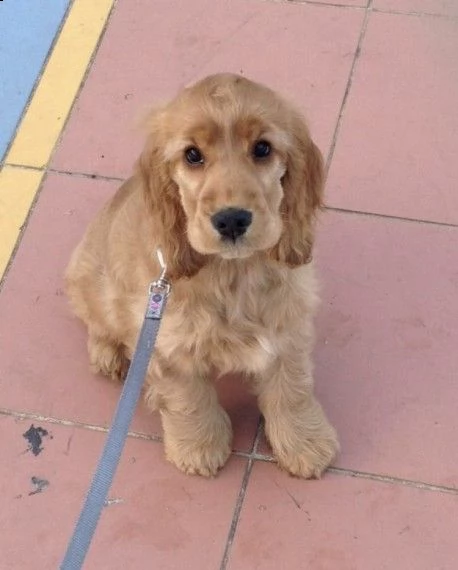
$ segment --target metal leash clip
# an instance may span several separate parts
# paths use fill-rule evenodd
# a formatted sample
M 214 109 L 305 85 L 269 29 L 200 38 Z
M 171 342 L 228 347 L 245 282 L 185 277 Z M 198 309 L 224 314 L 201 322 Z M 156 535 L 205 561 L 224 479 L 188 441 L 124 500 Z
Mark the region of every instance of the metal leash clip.
M 167 298 L 171 290 L 171 284 L 167 278 L 167 267 L 161 250 L 158 248 L 156 252 L 159 263 L 161 268 L 161 272 L 159 278 L 151 283 L 149 289 L 149 298 L 145 318 L 154 319 L 160 319 L 164 309 Z

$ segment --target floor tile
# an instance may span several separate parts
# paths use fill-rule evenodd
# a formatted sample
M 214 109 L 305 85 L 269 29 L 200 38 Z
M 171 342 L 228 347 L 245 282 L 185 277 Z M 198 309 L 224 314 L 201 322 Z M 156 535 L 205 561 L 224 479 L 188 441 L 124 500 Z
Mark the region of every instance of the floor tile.
M 211 570 L 219 568 L 245 466 L 244 460 L 234 457 L 216 479 L 211 480 L 183 475 L 164 460 L 159 444 L 129 438 L 109 498 L 113 502 L 103 511 L 85 567 L 89 570 L 104 568 L 120 570 L 124 568 L 174 570 L 190 567 Z M 0 546 L 3 567 L 17 570 L 57 568 L 62 558 L 104 442 L 103 434 L 83 429 L 46 423 L 36 423 L 0 415 L 2 461 L 0 467 L 0 488 L 2 497 Z M 42 437 L 42 444 L 29 449 L 25 433 Z
M 342 8 L 349 7 L 366 7 L 367 0 L 313 0 L 313 3 L 316 4 L 330 5 L 337 6 Z M 300 3 L 309 3 L 311 0 L 285 0 L 288 1 Z
M 120 0 L 84 88 L 75 107 L 54 162 L 57 169 L 122 176 L 131 171 L 133 161 L 139 151 L 142 139 L 133 126 L 147 108 L 174 95 L 179 88 L 210 73 L 221 71 L 234 71 L 267 83 L 293 99 L 308 114 L 314 136 L 325 153 L 330 145 L 356 47 L 363 16 L 362 11 L 304 4 L 266 2 L 262 0 L 233 0 L 229 1 L 197 0 L 191 4 L 186 0 L 157 2 L 153 11 L 148 0 Z
M 389 10 L 401 12 L 424 14 L 430 14 L 450 16 L 458 16 L 458 6 L 456 0 L 402 0 L 401 2 L 398 0 L 375 0 L 373 4 L 374 8 L 382 10 Z
M 318 393 L 340 433 L 342 452 L 338 464 L 348 468 L 458 486 L 458 469 L 453 450 L 458 436 L 456 374 L 458 367 L 458 268 L 456 264 L 458 245 L 458 229 L 352 215 L 329 213 L 322 220 L 317 257 L 323 288 L 323 303 L 317 325 L 316 373 Z
M 12 2 L 7 0 L 0 4 L 0 36 L 2 40 L 0 51 L 2 65 L 0 69 L 0 100 L 1 104 L 0 123 L 0 162 L 12 136 L 51 46 L 70 0 L 56 0 L 51 7 L 45 8 L 43 2 L 35 2 L 31 3 L 27 0 L 16 0 Z
M 82 325 L 71 315 L 63 290 L 62 276 L 71 252 L 78 242 L 91 218 L 116 189 L 115 183 L 78 177 L 50 175 L 45 184 L 13 265 L 9 273 L 0 297 L 0 344 L 2 353 L 0 359 L 0 385 L 2 393 L 1 407 L 98 425 L 109 426 L 120 391 L 120 386 L 107 379 L 92 375 L 89 369 L 86 347 L 86 333 Z M 223 403 L 230 413 L 234 424 L 234 449 L 246 451 L 250 449 L 255 435 L 258 419 L 258 411 L 253 399 L 236 378 L 226 377 L 219 386 Z M 133 429 L 148 434 L 161 434 L 159 418 L 141 406 L 133 424 Z
M 288 477 L 269 464 L 257 463 L 252 473 L 235 539 L 229 570 L 261 569 L 266 570 L 309 568 L 316 570 L 402 570 L 413 568 L 417 570 L 454 570 L 458 553 L 456 537 L 458 530 L 458 496 L 348 477 L 327 475 L 322 481 L 306 482 Z
M 455 110 L 458 97 L 458 67 L 455 62 L 458 51 L 458 20 L 426 17 L 422 18 L 373 13 L 370 19 L 340 132 L 328 182 L 328 203 L 334 207 L 458 224 L 458 194 L 456 187 L 458 168 L 456 153 L 458 142 L 458 115 Z

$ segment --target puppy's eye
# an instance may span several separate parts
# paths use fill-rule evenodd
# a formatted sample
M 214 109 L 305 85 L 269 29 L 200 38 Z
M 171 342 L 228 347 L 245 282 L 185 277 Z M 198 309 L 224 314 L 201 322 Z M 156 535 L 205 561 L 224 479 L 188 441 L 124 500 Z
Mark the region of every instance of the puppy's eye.
M 272 148 L 269 142 L 265 140 L 258 140 L 254 145 L 252 150 L 252 154 L 255 159 L 263 159 L 268 157 L 271 153 Z
M 198 148 L 196 147 L 188 147 L 185 151 L 185 156 L 187 163 L 193 166 L 200 165 L 204 164 L 204 158 L 202 154 Z

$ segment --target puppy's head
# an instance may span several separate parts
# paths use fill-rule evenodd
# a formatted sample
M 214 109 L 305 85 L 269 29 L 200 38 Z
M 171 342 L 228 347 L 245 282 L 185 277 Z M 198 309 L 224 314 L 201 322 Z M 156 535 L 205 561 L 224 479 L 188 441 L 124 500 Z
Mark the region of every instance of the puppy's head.
M 151 117 L 149 139 L 139 162 L 147 202 L 173 277 L 192 276 L 212 255 L 227 259 L 244 258 L 261 251 L 281 262 L 294 266 L 306 263 L 310 258 L 313 234 L 312 225 L 314 211 L 321 205 L 323 178 L 322 156 L 312 141 L 304 121 L 297 112 L 270 89 L 239 76 L 228 74 L 218 74 L 207 78 L 184 90 L 170 103 Z

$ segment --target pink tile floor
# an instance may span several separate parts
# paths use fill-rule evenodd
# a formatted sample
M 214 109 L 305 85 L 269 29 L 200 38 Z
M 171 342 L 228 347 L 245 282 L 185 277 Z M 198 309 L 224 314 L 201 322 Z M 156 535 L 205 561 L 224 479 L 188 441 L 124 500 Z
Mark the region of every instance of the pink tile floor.
M 119 386 L 90 374 L 85 349 L 85 331 L 71 315 L 62 291 L 62 270 L 87 223 L 128 172 L 142 142 L 133 125 L 146 107 L 172 95 L 178 88 L 213 71 L 232 70 L 265 82 L 293 98 L 308 116 L 314 136 L 328 159 L 327 210 L 321 218 L 316 258 L 323 285 L 315 360 L 317 391 L 340 435 L 343 452 L 321 481 L 299 481 L 279 472 L 262 437 L 256 405 L 236 378 L 227 377 L 220 387 L 222 400 L 230 413 L 235 427 L 234 457 L 214 481 L 182 475 L 163 458 L 159 420 L 140 407 L 87 562 L 87 569 L 312 570 L 455 570 L 458 566 L 458 85 L 458 2 L 426 0 L 317 2 L 249 0 L 118 0 L 100 47 L 61 140 L 16 255 L 0 290 L 0 432 L 2 499 L 0 534 L 1 568 L 45 570 L 57 568 L 89 482 L 119 394 Z M 44 430 L 41 452 L 34 456 L 23 435 L 32 426 Z

